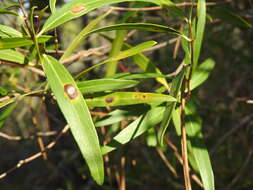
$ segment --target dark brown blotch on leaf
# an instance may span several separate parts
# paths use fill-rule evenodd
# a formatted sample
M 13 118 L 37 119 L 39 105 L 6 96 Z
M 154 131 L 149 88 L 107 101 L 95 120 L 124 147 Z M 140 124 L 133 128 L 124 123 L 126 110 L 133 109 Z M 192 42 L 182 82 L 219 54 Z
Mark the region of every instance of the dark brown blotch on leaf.
M 115 100 L 114 99 L 113 97 L 109 97 L 105 99 L 105 102 L 107 103 L 111 103 Z
M 147 99 L 147 95 L 145 94 L 143 94 L 142 97 L 143 99 Z
M 70 99 L 73 99 L 77 97 L 78 95 L 78 93 L 75 87 L 71 84 L 68 84 L 64 85 L 64 91 Z
M 71 9 L 71 12 L 74 13 L 78 13 L 84 10 L 85 8 L 85 6 L 83 5 L 79 5 Z

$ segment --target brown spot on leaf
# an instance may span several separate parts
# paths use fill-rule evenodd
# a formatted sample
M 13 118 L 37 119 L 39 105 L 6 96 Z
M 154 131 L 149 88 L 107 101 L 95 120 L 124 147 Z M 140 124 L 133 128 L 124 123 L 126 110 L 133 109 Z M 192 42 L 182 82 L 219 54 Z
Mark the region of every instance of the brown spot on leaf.
M 74 13 L 78 13 L 84 10 L 85 10 L 85 6 L 83 5 L 79 5 L 77 6 L 73 8 L 72 8 L 71 12 Z
M 139 95 L 138 94 L 134 94 L 133 97 L 134 99 L 138 99 Z
M 142 98 L 145 99 L 147 99 L 147 95 L 146 94 L 142 94 Z
M 68 84 L 64 85 L 64 91 L 70 99 L 73 99 L 77 97 L 78 95 L 78 93 L 75 87 L 71 84 Z
M 106 103 L 112 103 L 114 100 L 114 98 L 112 97 L 107 97 L 105 100 Z

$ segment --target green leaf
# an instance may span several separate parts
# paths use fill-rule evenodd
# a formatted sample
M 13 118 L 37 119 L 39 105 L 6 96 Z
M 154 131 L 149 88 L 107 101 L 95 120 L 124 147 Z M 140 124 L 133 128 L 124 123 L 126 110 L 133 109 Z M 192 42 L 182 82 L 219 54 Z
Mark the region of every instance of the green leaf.
M 165 8 L 168 10 L 168 13 L 173 15 L 177 17 L 179 17 L 183 19 L 186 19 L 187 18 L 184 12 L 181 8 L 177 7 L 176 4 L 172 3 L 174 4 L 172 4 L 169 6 Z
M 139 54 L 134 55 L 132 58 L 134 62 L 138 65 L 138 67 L 147 72 L 151 72 L 159 74 L 162 74 L 162 72 L 143 54 L 141 53 L 137 53 Z M 168 85 L 167 80 L 162 77 L 157 76 L 156 79 L 157 81 L 163 85 L 168 89 Z M 129 48 L 132 47 L 129 44 L 125 43 L 124 44 L 125 46 Z
M 95 79 L 97 80 L 93 80 L 78 82 L 77 85 L 78 87 L 81 92 L 86 94 L 89 93 L 99 92 L 108 91 L 133 87 L 139 84 L 139 82 L 137 81 L 132 80 L 114 79 Z
M 0 37 L 22 37 L 22 34 L 18 31 L 8 26 L 4 25 L 1 25 L 0 23 Z
M 155 93 L 151 93 L 133 92 L 115 92 L 108 94 L 104 95 L 100 95 L 90 98 L 86 98 L 86 103 L 87 101 L 88 106 L 95 107 L 120 106 L 129 105 L 148 103 L 147 104 L 157 103 L 158 104 L 164 102 L 175 102 L 176 100 L 174 97 L 167 95 Z
M 106 77 L 108 78 L 121 79 L 139 79 L 156 78 L 172 78 L 172 77 L 168 75 L 164 75 L 156 73 L 144 72 L 136 72 L 132 73 L 128 72 L 124 72 L 122 73 L 118 73 L 111 76 Z
M 146 56 L 141 53 L 139 53 L 137 54 L 132 56 L 133 61 L 143 70 L 149 72 L 157 73 L 158 74 L 162 74 L 162 72 L 153 64 L 150 61 Z M 168 89 L 168 85 L 166 80 L 158 76 L 156 79 L 157 81 L 163 85 Z M 128 49 L 132 48 L 132 46 L 126 43 L 123 43 L 123 49 Z M 108 36 L 103 34 L 102 36 L 108 40 L 112 42 L 113 39 Z
M 165 109 L 163 120 L 158 132 L 158 140 L 161 145 L 163 145 L 163 138 L 167 128 L 168 127 L 172 116 L 172 112 L 174 111 L 176 104 L 176 102 L 167 102 L 166 107 L 166 111 Z M 179 94 L 180 94 L 180 91 L 183 80 L 185 76 L 186 70 L 186 68 L 182 68 L 184 69 L 172 80 L 172 83 L 170 91 L 170 95 L 177 99 Z
M 105 5 L 113 4 L 123 2 L 137 1 L 135 0 L 108 0 L 104 1 L 88 0 L 75 0 L 65 4 L 64 6 L 53 13 L 46 21 L 39 35 L 43 34 L 43 33 L 56 27 L 72 19 L 77 18 L 97 8 L 101 7 Z M 163 0 L 137 0 L 140 1 L 147 2 L 156 4 L 161 5 L 169 5 L 169 1 Z
M 109 53 L 109 57 L 112 57 L 119 53 L 122 50 L 125 38 L 127 35 L 127 30 L 119 30 L 115 32 L 115 37 L 112 41 L 112 44 L 111 49 Z M 106 74 L 106 76 L 109 76 L 114 74 L 117 72 L 117 68 L 118 62 L 112 62 L 107 65 Z M 134 16 L 135 13 L 132 11 L 127 11 L 122 17 L 121 19 L 117 20 L 117 22 L 115 23 L 120 24 L 125 23 L 129 20 L 130 20 L 132 16 Z M 132 4 L 130 4 L 130 7 L 137 8 L 148 6 L 148 3 L 140 2 L 136 2 Z
M 25 60 L 25 56 L 19 52 L 11 49 L 3 49 L 5 50 L 0 50 L 0 59 L 3 60 L 17 63 L 22 64 L 24 64 Z
M 116 31 L 116 36 L 114 40 L 113 41 L 109 55 L 109 57 L 112 57 L 116 55 L 121 51 L 123 44 L 125 38 L 127 34 L 127 30 L 120 30 Z M 107 76 L 109 76 L 115 74 L 117 69 L 117 62 L 111 62 L 107 64 L 106 75 Z
M 175 129 L 178 136 L 181 136 L 181 122 L 180 111 L 179 107 L 175 109 L 172 111 L 172 118 Z
M 130 124 L 115 136 L 109 143 L 105 145 L 101 148 L 102 154 L 106 154 L 114 150 L 121 145 L 123 145 L 138 137 L 152 127 L 153 127 L 158 124 L 162 120 L 165 109 L 164 107 L 155 107 L 144 114 L 140 116 L 140 117 Z
M 157 136 L 154 128 L 150 128 L 147 132 L 146 141 L 147 145 L 151 147 L 156 147 L 158 143 L 157 140 Z
M 187 40 L 189 40 L 188 37 L 183 34 L 175 29 L 162 25 L 150 23 L 125 23 L 121 24 L 117 24 L 104 27 L 96 29 L 88 33 L 87 35 L 89 35 L 93 33 L 103 32 L 117 30 L 131 30 L 133 29 L 138 30 L 142 30 L 151 32 L 164 33 L 176 35 L 180 36 L 186 39 Z
M 72 133 L 77 143 L 94 179 L 98 184 L 102 184 L 104 180 L 104 171 L 103 160 L 100 149 L 98 136 L 95 129 L 90 113 L 85 101 L 74 80 L 65 67 L 52 57 L 43 55 L 42 64 L 50 86 L 55 96 L 59 106 L 70 127 Z
M 95 68 L 104 64 L 111 62 L 118 61 L 125 58 L 130 57 L 149 48 L 155 45 L 157 43 L 154 41 L 146 41 L 148 42 L 144 42 L 134 47 L 127 50 L 121 52 L 117 55 L 106 60 L 98 64 L 93 66 L 78 74 L 76 77 L 77 78 L 81 77 L 82 75 Z
M 192 90 L 199 86 L 207 80 L 209 76 L 215 65 L 215 64 L 214 60 L 210 59 L 206 59 L 205 61 L 198 66 L 194 72 L 190 81 L 190 89 Z
M 187 104 L 186 109 L 186 131 L 191 143 L 191 149 L 198 167 L 200 174 L 204 187 L 205 190 L 213 190 L 215 189 L 213 172 L 208 151 L 206 147 L 203 139 L 203 135 L 201 131 L 201 123 L 202 123 L 201 119 L 197 114 L 195 110 L 194 106 L 191 102 Z
M 108 12 L 89 22 L 89 24 L 83 29 L 82 30 L 75 38 L 68 47 L 65 51 L 61 58 L 60 57 L 60 61 L 64 60 L 66 58 L 71 55 L 71 54 L 76 48 L 80 46 L 80 45 L 85 39 L 88 35 L 91 30 L 103 19 L 108 15 L 109 15 L 111 11 L 108 11 Z
M 45 92 L 42 90 L 34 90 L 36 91 L 32 91 L 21 95 L 15 96 L 17 97 L 10 98 L 2 102 L 0 102 L 0 109 L 16 101 L 22 100 L 23 98 L 30 95 Z
M 8 49 L 20 47 L 32 45 L 34 44 L 33 40 L 29 37 L 11 37 L 9 38 L 0 38 L 0 49 Z M 44 43 L 48 41 L 53 38 L 52 36 L 44 35 L 39 37 L 38 40 L 39 43 Z
M 15 103 L 10 105 L 2 111 L 0 113 L 0 130 L 1 128 L 4 124 L 5 120 L 13 111 L 16 107 L 17 105 L 17 103 Z
M 0 109 L 12 103 L 17 99 L 15 98 L 11 98 L 2 102 L 0 102 Z
M 204 0 L 198 0 L 197 13 L 198 17 L 196 33 L 194 41 L 193 52 L 193 72 L 197 66 L 200 54 L 202 43 L 203 38 L 204 34 L 206 19 L 206 1 Z
M 123 120 L 127 120 L 127 119 L 138 116 L 148 111 L 149 106 L 144 106 L 142 105 L 138 106 L 134 105 L 136 106 L 127 106 L 123 108 L 119 109 L 117 109 L 108 114 L 106 117 L 96 122 L 96 127 L 104 126 L 108 125 L 112 125 L 113 124 L 118 123 Z
M 56 10 L 56 1 L 58 0 L 49 0 L 49 6 L 52 13 L 54 13 Z
M 153 41 L 146 41 L 148 42 L 144 42 L 127 50 L 123 51 L 122 50 L 119 54 L 112 57 L 107 60 L 111 61 L 117 61 L 125 58 L 130 57 L 149 48 L 157 44 L 157 42 Z
M 0 88 L 0 96 L 5 96 L 9 93 L 8 92 L 5 88 L 1 87 Z
M 251 28 L 252 26 L 252 24 L 246 21 L 246 20 L 232 12 L 227 9 L 223 8 L 215 8 L 215 9 L 211 11 L 212 16 L 216 18 L 221 19 L 227 22 L 236 26 L 242 27 L 245 28 Z
M 0 15 L 3 14 L 8 14 L 16 16 L 19 16 L 16 12 L 5 9 L 0 8 Z

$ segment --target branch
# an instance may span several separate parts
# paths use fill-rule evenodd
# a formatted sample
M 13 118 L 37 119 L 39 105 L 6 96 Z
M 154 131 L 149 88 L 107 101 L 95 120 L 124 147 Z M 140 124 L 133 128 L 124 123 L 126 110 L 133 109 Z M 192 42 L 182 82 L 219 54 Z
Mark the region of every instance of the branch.
M 5 172 L 1 174 L 0 175 L 0 179 L 4 178 L 5 177 L 9 174 L 13 172 L 17 169 L 21 167 L 21 166 L 34 160 L 44 155 L 42 154 L 54 147 L 59 139 L 69 130 L 69 126 L 67 125 L 66 125 L 53 141 L 46 146 L 44 150 L 45 151 L 41 151 L 23 160 L 21 160 L 12 168 Z
M 35 67 L 23 64 L 20 64 L 12 62 L 0 60 L 0 66 L 1 64 L 6 65 L 8 65 L 14 67 L 20 67 L 31 71 L 34 72 L 34 73 L 39 75 L 45 77 L 45 75 L 43 71 L 42 70 Z

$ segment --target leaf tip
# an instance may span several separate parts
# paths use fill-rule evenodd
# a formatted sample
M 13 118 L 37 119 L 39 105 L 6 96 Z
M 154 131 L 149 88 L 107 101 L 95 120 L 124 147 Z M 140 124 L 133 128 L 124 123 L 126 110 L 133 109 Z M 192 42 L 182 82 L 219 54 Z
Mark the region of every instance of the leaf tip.
M 98 173 L 91 173 L 93 178 L 98 185 L 103 185 L 104 181 L 104 174 L 103 170 Z
M 156 45 L 158 43 L 155 41 L 150 41 L 152 44 L 152 46 Z

